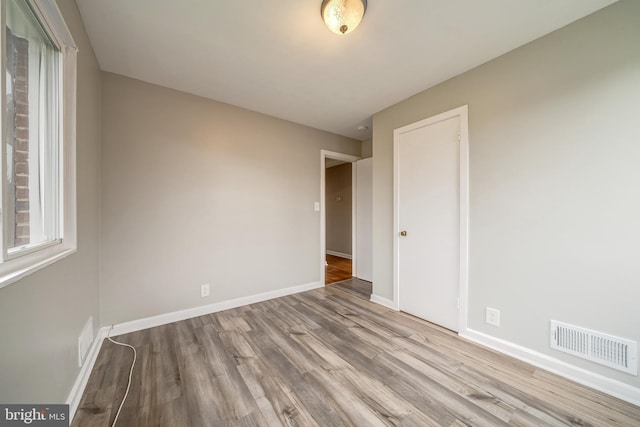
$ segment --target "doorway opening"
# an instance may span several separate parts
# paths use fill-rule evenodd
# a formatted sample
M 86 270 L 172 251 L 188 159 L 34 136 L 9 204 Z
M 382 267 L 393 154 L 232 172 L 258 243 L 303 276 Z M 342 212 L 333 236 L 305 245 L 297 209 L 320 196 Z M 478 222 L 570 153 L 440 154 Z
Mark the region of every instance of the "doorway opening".
M 349 279 L 353 276 L 357 264 L 356 251 L 356 216 L 355 212 L 356 182 L 356 163 L 360 158 L 355 156 L 321 150 L 321 210 L 320 261 L 321 283 L 327 284 Z

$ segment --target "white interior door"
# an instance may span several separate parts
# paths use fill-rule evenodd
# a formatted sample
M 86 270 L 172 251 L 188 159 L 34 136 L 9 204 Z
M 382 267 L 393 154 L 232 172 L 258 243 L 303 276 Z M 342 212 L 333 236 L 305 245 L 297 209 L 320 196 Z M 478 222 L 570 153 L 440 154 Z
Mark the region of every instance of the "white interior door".
M 459 330 L 459 311 L 461 259 L 460 182 L 460 157 L 461 119 L 459 115 L 448 116 L 442 115 L 396 130 L 394 143 L 396 167 L 395 183 L 396 197 L 396 268 L 399 309 L 455 331 Z

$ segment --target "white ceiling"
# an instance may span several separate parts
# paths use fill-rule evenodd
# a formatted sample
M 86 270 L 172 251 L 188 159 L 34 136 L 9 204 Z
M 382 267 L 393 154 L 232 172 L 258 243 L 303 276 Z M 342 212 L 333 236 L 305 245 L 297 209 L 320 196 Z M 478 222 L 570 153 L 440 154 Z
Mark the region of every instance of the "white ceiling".
M 352 33 L 343 37 L 333 34 L 324 25 L 320 16 L 320 0 L 76 0 L 101 68 L 105 70 L 238 106 L 312 127 L 362 140 L 371 137 L 371 130 L 358 131 L 358 126 L 370 126 L 373 114 L 406 98 L 546 34 L 616 1 L 614 0 L 369 0 L 363 23 Z

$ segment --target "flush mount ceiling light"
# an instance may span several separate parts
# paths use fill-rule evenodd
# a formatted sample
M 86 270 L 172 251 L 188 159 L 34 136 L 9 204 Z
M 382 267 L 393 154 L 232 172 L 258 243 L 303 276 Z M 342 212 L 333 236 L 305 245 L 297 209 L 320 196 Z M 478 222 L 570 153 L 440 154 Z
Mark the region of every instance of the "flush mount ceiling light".
M 366 10 L 367 0 L 323 0 L 321 7 L 321 15 L 327 27 L 333 32 L 340 35 L 347 34 L 354 30 L 358 26 L 362 19 Z

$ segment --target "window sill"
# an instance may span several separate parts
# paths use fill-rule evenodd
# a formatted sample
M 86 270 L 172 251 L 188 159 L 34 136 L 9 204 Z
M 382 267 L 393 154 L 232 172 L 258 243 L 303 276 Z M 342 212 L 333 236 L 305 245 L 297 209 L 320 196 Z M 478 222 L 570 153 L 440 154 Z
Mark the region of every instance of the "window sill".
M 52 246 L 33 253 L 25 255 L 15 259 L 7 261 L 0 265 L 0 288 L 4 287 L 21 279 L 62 259 L 78 251 L 75 247 L 70 247 L 63 244 Z

